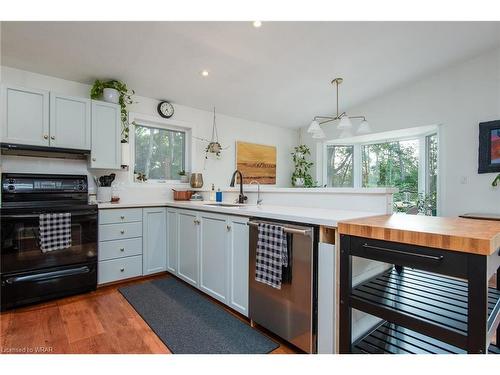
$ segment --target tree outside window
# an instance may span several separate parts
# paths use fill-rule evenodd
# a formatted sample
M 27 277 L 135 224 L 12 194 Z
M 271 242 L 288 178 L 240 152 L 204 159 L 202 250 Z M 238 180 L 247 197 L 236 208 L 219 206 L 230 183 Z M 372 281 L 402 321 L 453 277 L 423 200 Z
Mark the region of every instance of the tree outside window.
M 327 185 L 331 187 L 354 187 L 353 162 L 353 156 L 354 146 L 350 145 L 329 145 L 327 148 L 327 161 L 328 165 L 327 170 Z
M 134 171 L 144 173 L 149 180 L 174 180 L 179 179 L 178 172 L 185 169 L 185 145 L 186 139 L 185 132 L 161 128 L 150 127 L 141 125 L 135 125 L 135 166 Z

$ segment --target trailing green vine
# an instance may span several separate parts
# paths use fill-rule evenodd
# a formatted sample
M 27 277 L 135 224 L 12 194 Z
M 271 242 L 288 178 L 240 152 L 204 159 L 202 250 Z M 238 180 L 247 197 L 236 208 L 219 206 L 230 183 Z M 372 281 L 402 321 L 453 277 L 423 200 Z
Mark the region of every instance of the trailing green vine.
M 96 80 L 93 85 L 90 92 L 90 97 L 93 99 L 100 99 L 103 94 L 103 90 L 106 88 L 111 88 L 116 89 L 119 93 L 119 104 L 121 108 L 122 138 L 122 142 L 128 142 L 129 134 L 128 113 L 127 109 L 127 105 L 134 103 L 132 95 L 136 94 L 134 90 L 129 90 L 126 84 L 121 81 L 117 80 L 112 80 L 104 81 Z
M 492 184 L 493 187 L 497 187 L 500 182 L 500 175 L 499 173 L 493 181 Z

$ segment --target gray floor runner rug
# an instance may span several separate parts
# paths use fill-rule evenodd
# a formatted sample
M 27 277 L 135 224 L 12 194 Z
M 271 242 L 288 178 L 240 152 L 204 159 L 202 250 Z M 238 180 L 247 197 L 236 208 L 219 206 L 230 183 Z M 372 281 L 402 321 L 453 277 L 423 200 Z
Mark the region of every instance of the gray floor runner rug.
M 125 287 L 118 289 L 121 293 L 173 353 L 180 354 L 264 354 L 276 349 L 279 345 L 258 331 L 254 329 L 226 311 L 220 306 L 181 282 L 173 278 L 166 278 Z

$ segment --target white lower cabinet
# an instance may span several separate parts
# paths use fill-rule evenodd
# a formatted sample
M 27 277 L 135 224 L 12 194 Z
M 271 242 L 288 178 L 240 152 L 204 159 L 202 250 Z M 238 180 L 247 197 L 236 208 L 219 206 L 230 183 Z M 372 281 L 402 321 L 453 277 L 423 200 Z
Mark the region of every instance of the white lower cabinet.
M 162 207 L 143 208 L 143 275 L 149 275 L 155 273 L 161 272 L 166 270 L 167 260 L 167 254 L 166 250 L 167 244 L 166 221 L 166 208 Z
M 178 268 L 176 275 L 187 282 L 195 286 L 199 287 L 199 232 L 199 226 L 198 213 L 193 211 L 183 210 L 179 210 L 178 215 L 178 244 L 177 248 Z
M 248 303 L 249 281 L 249 237 L 248 218 L 238 217 L 228 217 L 229 227 L 229 245 L 228 249 L 229 253 L 229 291 L 228 302 L 229 306 L 248 317 Z
M 244 315 L 248 317 L 248 265 L 249 259 L 247 218 L 236 216 L 169 208 L 167 212 L 168 239 L 167 244 L 167 270 Z
M 167 269 L 167 240 L 166 207 L 149 207 L 147 208 L 105 209 L 99 210 L 99 236 L 98 265 L 98 283 L 103 284 L 129 278 L 161 272 Z
M 176 275 L 178 268 L 178 217 L 179 219 L 177 210 L 171 208 L 167 208 L 167 270 L 172 273 Z
M 230 230 L 225 216 L 201 212 L 199 215 L 200 224 L 200 289 L 215 298 L 222 302 L 227 303 L 228 289 L 228 269 L 229 265 L 228 242 L 226 233 Z
M 249 230 L 247 224 L 249 218 L 198 211 L 160 207 L 146 207 L 148 208 L 112 209 L 102 209 L 99 213 L 99 250 L 98 283 L 102 284 L 138 276 L 162 272 L 166 270 L 244 315 L 248 315 L 249 246 L 248 242 Z
M 103 284 L 124 279 L 141 276 L 142 272 L 142 255 L 133 256 L 101 261 L 98 263 L 98 283 Z

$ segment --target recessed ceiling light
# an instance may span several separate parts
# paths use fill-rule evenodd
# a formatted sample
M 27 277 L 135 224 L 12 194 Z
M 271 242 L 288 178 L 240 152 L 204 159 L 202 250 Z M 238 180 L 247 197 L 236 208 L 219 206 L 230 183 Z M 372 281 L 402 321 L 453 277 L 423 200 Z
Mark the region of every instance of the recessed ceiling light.
M 204 77 L 207 77 L 209 75 L 209 71 L 207 70 L 202 70 L 200 74 Z
M 253 25 L 255 28 L 260 28 L 262 26 L 262 22 L 260 21 L 255 21 L 254 20 Z

